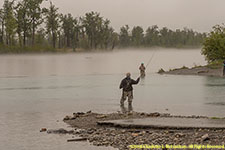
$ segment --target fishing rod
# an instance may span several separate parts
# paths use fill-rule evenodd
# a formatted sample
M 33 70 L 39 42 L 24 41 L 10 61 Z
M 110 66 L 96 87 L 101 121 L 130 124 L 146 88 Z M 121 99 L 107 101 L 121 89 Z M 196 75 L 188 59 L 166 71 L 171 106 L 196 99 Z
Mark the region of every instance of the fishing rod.
M 147 68 L 152 61 L 154 56 L 155 56 L 156 50 L 156 48 L 152 55 L 147 64 L 146 67 Z
M 152 55 L 147 64 L 145 68 L 147 69 L 148 65 L 149 66 L 153 59 L 155 55 L 157 49 L 155 49 Z M 142 75 L 139 76 L 139 77 L 140 78 Z

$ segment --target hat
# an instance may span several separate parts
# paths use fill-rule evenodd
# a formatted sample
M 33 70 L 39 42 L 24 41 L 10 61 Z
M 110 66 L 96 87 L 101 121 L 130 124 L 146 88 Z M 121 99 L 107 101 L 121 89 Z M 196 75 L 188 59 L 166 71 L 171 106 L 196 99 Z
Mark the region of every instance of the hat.
M 132 75 L 128 72 L 127 74 L 126 72 L 126 76 L 129 77 Z

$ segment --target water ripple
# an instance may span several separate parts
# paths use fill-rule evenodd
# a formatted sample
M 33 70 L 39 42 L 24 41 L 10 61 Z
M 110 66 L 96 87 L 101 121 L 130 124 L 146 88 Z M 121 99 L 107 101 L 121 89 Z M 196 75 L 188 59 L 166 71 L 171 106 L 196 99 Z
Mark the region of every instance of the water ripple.
M 9 88 L 0 88 L 0 91 L 17 90 L 32 90 L 47 89 L 63 89 L 78 88 L 82 86 L 77 85 L 79 86 L 57 86 L 43 87 L 23 87 Z

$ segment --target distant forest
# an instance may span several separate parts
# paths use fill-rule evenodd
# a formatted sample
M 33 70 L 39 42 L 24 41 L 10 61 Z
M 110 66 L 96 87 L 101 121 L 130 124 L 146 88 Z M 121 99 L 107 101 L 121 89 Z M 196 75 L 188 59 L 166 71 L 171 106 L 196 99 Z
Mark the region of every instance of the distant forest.
M 22 0 L 18 1 L 14 0 L 5 0 L 0 12 L 0 53 L 15 52 L 15 53 L 26 52 L 58 51 L 70 50 L 73 51 L 98 49 L 107 50 L 111 50 L 115 48 L 120 48 L 137 47 L 141 48 L 156 47 L 174 47 L 178 48 L 189 47 L 200 47 L 207 34 L 205 33 L 199 33 L 187 28 L 174 30 L 169 29 L 166 27 L 160 28 L 156 25 L 149 27 L 145 30 L 140 26 L 136 26 L 131 29 L 128 25 L 121 27 L 119 33 L 116 32 L 110 24 L 110 20 L 103 18 L 98 12 L 89 12 L 78 18 L 74 17 L 70 14 L 62 14 L 58 12 L 58 8 L 51 2 L 48 8 L 41 7 L 44 0 Z

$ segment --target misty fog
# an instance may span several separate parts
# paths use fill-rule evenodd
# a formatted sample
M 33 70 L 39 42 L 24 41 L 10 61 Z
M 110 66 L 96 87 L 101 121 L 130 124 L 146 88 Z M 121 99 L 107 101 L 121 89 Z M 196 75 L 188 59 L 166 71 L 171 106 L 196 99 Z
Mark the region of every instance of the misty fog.
M 60 8 L 58 12 L 65 13 L 70 13 L 74 16 L 83 16 L 86 12 L 95 11 L 100 12 L 102 16 L 111 20 L 111 25 L 118 31 L 120 27 L 126 24 L 132 27 L 138 25 L 139 25 L 146 29 L 149 26 L 154 25 L 158 25 L 160 28 L 165 26 L 172 29 L 187 27 L 195 30 L 201 32 L 209 32 L 213 26 L 217 24 L 221 24 L 225 22 L 225 10 L 224 8 L 225 4 L 225 0 L 215 0 L 217 1 L 209 0 L 51 0 L 55 5 Z M 0 4 L 1 6 L 5 0 L 0 0 Z M 49 2 L 45 2 L 44 6 L 48 6 Z

